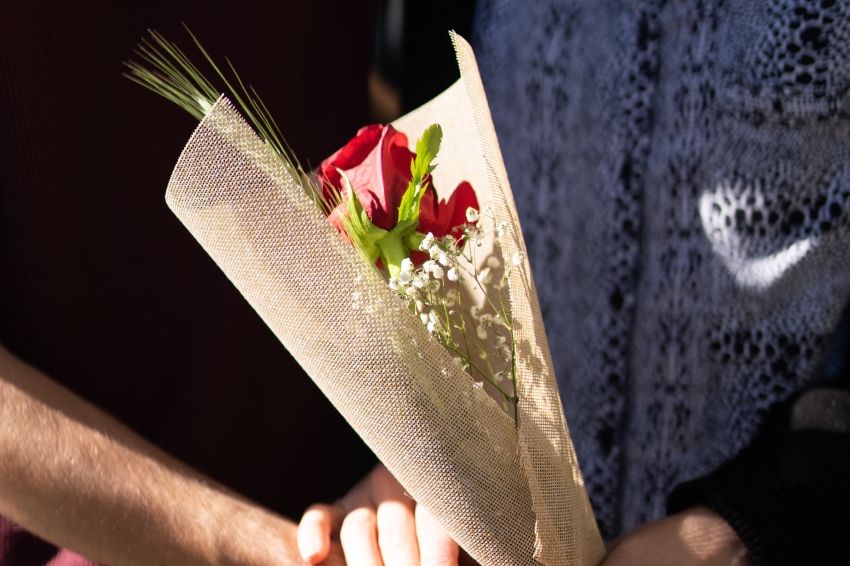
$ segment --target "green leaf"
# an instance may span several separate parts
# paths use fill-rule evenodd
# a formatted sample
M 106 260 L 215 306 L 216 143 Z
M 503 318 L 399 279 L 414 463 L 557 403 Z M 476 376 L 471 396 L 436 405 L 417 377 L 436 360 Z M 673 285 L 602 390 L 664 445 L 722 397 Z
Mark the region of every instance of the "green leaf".
M 399 208 L 399 216 L 398 214 L 399 223 L 409 220 L 418 220 L 418 214 L 413 215 L 416 211 L 416 192 L 417 186 L 411 181 L 402 198 Z
M 346 187 L 345 205 L 347 214 L 342 220 L 344 229 L 356 248 L 372 263 L 381 255 L 381 248 L 380 243 L 390 232 L 379 228 L 372 223 L 355 194 L 350 182 L 346 175 L 340 169 L 336 169 L 341 175 Z
M 144 62 L 125 61 L 129 71 L 125 76 L 182 107 L 199 120 L 203 119 L 221 94 L 180 49 L 155 31 L 150 31 L 151 40 L 143 39 L 135 51 Z M 298 184 L 321 206 L 328 204 L 319 202 L 320 188 L 313 183 L 286 142 L 281 132 L 265 105 L 252 87 L 245 85 L 228 59 L 228 66 L 239 89 L 235 87 L 202 46 L 198 39 L 185 27 L 200 52 L 223 82 L 232 100 L 241 107 L 243 115 Z
M 442 130 L 438 123 L 427 128 L 416 144 L 416 157 L 411 163 L 411 180 L 399 206 L 399 222 L 410 220 L 418 223 L 421 201 L 428 188 L 425 177 L 436 169 L 436 165 L 431 165 L 439 151 L 442 139 Z
M 409 234 L 413 233 L 418 225 L 418 220 L 409 219 L 398 222 L 394 228 L 392 229 L 391 233 L 401 238 L 405 238 Z
M 421 184 L 423 178 L 435 169 L 436 165 L 432 166 L 431 164 L 436 157 L 439 151 L 442 139 L 442 130 L 439 124 L 434 124 L 426 129 L 422 136 L 416 143 L 416 152 L 417 156 L 412 165 L 413 180 L 417 181 Z

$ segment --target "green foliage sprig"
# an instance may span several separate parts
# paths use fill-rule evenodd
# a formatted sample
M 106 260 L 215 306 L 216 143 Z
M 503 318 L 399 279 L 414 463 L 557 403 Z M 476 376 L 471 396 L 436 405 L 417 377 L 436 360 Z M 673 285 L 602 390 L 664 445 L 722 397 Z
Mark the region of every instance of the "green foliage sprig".
M 153 30 L 149 30 L 150 39 L 144 38 L 134 51 L 144 63 L 128 60 L 123 63 L 129 70 L 124 76 L 175 103 L 199 120 L 203 119 L 221 95 L 225 93 L 238 104 L 244 116 L 290 174 L 314 200 L 318 198 L 317 188 L 306 173 L 284 138 L 273 118 L 253 87 L 244 84 L 229 59 L 225 59 L 238 89 L 234 86 L 225 74 L 215 63 L 196 37 L 184 24 L 196 46 L 225 86 L 224 90 L 217 89 L 178 47 Z

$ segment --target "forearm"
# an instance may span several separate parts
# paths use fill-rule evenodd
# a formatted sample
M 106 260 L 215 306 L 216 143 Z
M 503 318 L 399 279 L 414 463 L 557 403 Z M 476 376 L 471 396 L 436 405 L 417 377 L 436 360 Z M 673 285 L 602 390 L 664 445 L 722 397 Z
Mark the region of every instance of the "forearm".
M 174 565 L 213 564 L 302 564 L 295 548 L 295 525 L 221 488 L 153 446 L 115 420 L 0 349 L 0 512 L 46 540 L 112 566 L 143 564 Z

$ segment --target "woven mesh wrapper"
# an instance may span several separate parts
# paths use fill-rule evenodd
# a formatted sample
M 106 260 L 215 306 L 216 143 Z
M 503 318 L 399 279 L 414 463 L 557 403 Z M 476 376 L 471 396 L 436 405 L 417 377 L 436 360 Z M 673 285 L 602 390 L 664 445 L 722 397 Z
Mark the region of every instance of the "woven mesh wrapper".
M 199 126 L 182 153 L 165 195 L 169 205 L 347 420 L 418 502 L 429 508 L 453 537 L 483 565 L 598 564 L 604 555 L 564 421 L 534 287 L 528 268 L 512 275 L 510 293 L 515 324 L 521 401 L 519 432 L 513 422 L 472 378 L 462 371 L 379 276 L 330 225 L 226 99 L 222 97 Z M 437 99 L 398 123 L 399 127 L 440 122 L 446 135 L 437 173 L 444 178 L 469 178 L 482 200 L 490 199 L 499 216 L 510 220 L 512 237 L 503 239 L 505 258 L 524 248 L 509 187 L 475 63 L 469 45 L 455 37 L 464 80 Z M 424 128 L 407 131 L 415 139 Z

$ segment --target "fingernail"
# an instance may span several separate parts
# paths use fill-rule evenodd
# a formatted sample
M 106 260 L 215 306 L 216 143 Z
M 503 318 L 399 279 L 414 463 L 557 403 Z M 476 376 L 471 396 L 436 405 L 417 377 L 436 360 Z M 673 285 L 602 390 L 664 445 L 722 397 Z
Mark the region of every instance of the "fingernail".
M 302 556 L 306 561 L 311 562 L 321 553 L 322 541 L 319 536 L 314 536 L 305 541 L 304 547 L 302 550 Z

